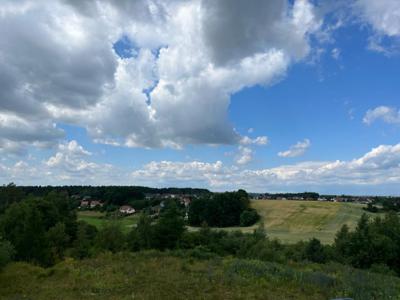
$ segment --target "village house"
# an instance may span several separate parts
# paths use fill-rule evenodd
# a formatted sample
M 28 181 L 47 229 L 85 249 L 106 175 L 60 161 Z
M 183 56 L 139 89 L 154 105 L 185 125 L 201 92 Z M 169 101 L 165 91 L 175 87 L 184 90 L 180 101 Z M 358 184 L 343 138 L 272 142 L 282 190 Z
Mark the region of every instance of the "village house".
M 128 205 L 124 205 L 119 208 L 119 212 L 123 214 L 133 214 L 137 211 L 134 208 Z
M 89 201 L 87 200 L 81 200 L 80 204 L 80 208 L 87 207 L 89 206 Z
M 184 202 L 185 207 L 188 207 L 191 203 L 191 199 L 190 198 L 186 198 L 183 200 Z
M 101 207 L 103 206 L 103 203 L 98 200 L 92 200 L 90 203 L 90 208 Z
M 186 207 L 188 207 L 190 205 L 191 201 L 191 199 L 187 197 L 183 198 L 181 198 L 180 201 L 180 203 L 184 205 Z
M 157 206 L 152 206 L 150 209 L 150 217 L 154 219 L 158 218 L 159 215 L 161 210 L 161 206 L 159 205 L 155 205 Z

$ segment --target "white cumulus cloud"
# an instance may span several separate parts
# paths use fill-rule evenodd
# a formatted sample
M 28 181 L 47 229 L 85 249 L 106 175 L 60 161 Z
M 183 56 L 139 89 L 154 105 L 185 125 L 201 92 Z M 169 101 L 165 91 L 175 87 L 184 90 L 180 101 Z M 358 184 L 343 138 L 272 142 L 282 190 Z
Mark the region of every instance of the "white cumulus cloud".
M 306 151 L 311 145 L 311 143 L 309 139 L 305 139 L 302 141 L 300 141 L 296 143 L 297 144 L 291 146 L 288 150 L 284 151 L 278 153 L 278 156 L 283 157 L 297 157 L 303 155 Z
M 380 106 L 373 109 L 368 110 L 365 115 L 363 119 L 363 122 L 368 125 L 380 119 L 389 124 L 400 124 L 400 110 L 396 110 L 395 108 L 386 106 Z
M 395 190 L 400 183 L 400 144 L 392 145 L 381 145 L 372 149 L 363 156 L 346 161 L 342 160 L 330 161 L 308 161 L 268 168 L 252 169 L 225 164 L 220 161 L 211 162 L 193 161 L 152 161 L 137 169 L 122 169 L 107 164 L 95 162 L 92 155 L 75 141 L 61 143 L 55 154 L 40 162 L 30 161 L 23 162 L 19 161 L 9 164 L 5 161 L 0 161 L 0 180 L 4 182 L 14 181 L 19 184 L 117 184 L 146 185 L 163 187 L 170 186 L 188 186 L 205 187 L 215 190 L 228 190 L 244 188 L 250 191 L 266 192 L 264 191 L 323 190 L 342 192 L 348 187 L 357 188 L 364 193 L 379 187 L 390 187 Z
M 0 4 L 0 97 L 0 112 L 8 121 L 6 130 L 0 130 L 0 148 L 4 151 L 13 151 L 45 141 L 52 145 L 63 138 L 63 132 L 54 125 L 60 122 L 84 127 L 95 142 L 132 147 L 162 147 L 181 148 L 187 144 L 239 144 L 242 138 L 234 129 L 228 117 L 228 110 L 231 95 L 246 87 L 257 85 L 271 85 L 283 78 L 290 65 L 307 57 L 310 51 L 310 37 L 317 32 L 321 23 L 310 1 L 298 0 L 292 4 L 285 0 L 271 1 L 254 0 L 250 2 L 197 0 L 179 1 L 149 1 L 145 0 L 129 1 L 90 0 L 84 1 L 66 0 L 44 1 L 23 0 L 19 1 L 3 0 Z M 122 40 L 127 40 L 133 49 L 123 49 L 128 57 L 118 57 L 113 45 Z M 266 144 L 266 139 L 260 138 L 255 144 Z
M 175 185 L 184 186 L 188 182 L 212 188 L 218 190 L 244 188 L 252 191 L 283 190 L 294 190 L 306 187 L 316 190 L 327 188 L 337 189 L 343 186 L 352 186 L 366 188 L 373 186 L 388 185 L 400 185 L 400 144 L 395 145 L 382 145 L 373 149 L 361 157 L 348 161 L 311 161 L 262 169 L 239 169 L 234 166 L 226 166 L 219 161 L 215 163 L 191 162 L 151 162 L 139 170 L 135 170 L 131 175 L 136 183 L 147 184 L 154 181 L 160 186 L 168 186 Z
M 247 147 L 239 146 L 239 152 L 236 158 L 235 162 L 240 165 L 244 165 L 247 164 L 253 160 L 253 151 L 251 148 Z
M 390 36 L 400 36 L 400 6 L 398 0 L 359 0 L 355 3 L 359 10 L 360 8 L 361 16 L 369 23 L 370 23 L 377 32 Z

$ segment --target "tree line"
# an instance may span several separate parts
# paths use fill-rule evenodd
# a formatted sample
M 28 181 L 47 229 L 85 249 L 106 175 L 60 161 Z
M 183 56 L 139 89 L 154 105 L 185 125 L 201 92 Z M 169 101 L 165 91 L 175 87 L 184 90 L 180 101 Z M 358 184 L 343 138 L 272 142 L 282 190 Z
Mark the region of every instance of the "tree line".
M 217 227 L 248 226 L 252 225 L 259 220 L 259 216 L 255 210 L 250 207 L 249 197 L 246 191 L 240 190 L 236 192 L 215 193 L 195 200 L 191 203 L 188 216 L 189 224 L 193 226 L 200 226 L 204 223 L 210 226 Z
M 206 189 L 192 188 L 154 188 L 138 186 L 17 186 L 12 183 L 6 185 L 0 186 L 0 213 L 11 203 L 20 201 L 27 196 L 43 197 L 52 192 L 59 193 L 65 193 L 69 196 L 77 196 L 78 198 L 89 197 L 94 199 L 103 201 L 107 205 L 121 206 L 136 201 L 144 200 L 146 195 L 157 195 L 161 196 L 170 194 L 177 195 L 194 195 L 198 196 L 211 194 L 211 192 Z M 77 201 L 75 205 L 80 204 Z

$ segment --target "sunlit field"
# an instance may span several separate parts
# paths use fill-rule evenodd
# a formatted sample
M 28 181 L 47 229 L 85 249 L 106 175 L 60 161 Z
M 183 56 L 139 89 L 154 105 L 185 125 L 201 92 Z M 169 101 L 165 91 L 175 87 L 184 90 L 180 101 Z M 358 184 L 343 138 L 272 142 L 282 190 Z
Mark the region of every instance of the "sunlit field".
M 328 244 L 333 242 L 336 232 L 340 229 L 343 224 L 347 224 L 350 228 L 354 228 L 362 214 L 366 213 L 372 216 L 376 216 L 380 214 L 371 214 L 362 209 L 365 205 L 353 203 L 342 203 L 328 202 L 306 201 L 274 200 L 253 200 L 250 205 L 257 210 L 261 217 L 261 221 L 264 222 L 265 228 L 269 237 L 278 239 L 285 243 L 294 243 L 303 240 L 307 240 L 314 237 L 320 239 L 322 243 Z M 260 225 L 256 224 L 249 227 L 236 227 L 222 228 L 225 230 L 240 230 L 244 232 L 251 232 Z M 190 227 L 189 230 L 197 230 L 197 228 Z
M 366 205 L 351 203 L 317 202 L 318 201 L 291 201 L 281 200 L 277 201 L 261 200 L 256 201 L 252 201 L 252 206 L 257 209 L 263 220 L 269 237 L 275 237 L 284 242 L 296 242 L 314 237 L 319 239 L 324 243 L 329 243 L 333 242 L 335 234 L 343 224 L 347 224 L 351 228 L 355 227 L 360 217 L 365 211 L 361 208 Z
M 367 212 L 362 209 L 365 205 L 353 203 L 340 203 L 328 202 L 306 201 L 272 200 L 253 200 L 250 205 L 257 210 L 261 217 L 269 237 L 278 239 L 285 243 L 293 243 L 302 240 L 307 240 L 313 237 L 320 239 L 325 244 L 333 242 L 336 233 L 343 224 L 347 224 L 350 228 L 354 228 L 361 215 Z M 114 218 L 106 217 L 105 213 L 93 211 L 80 211 L 78 214 L 78 219 L 100 228 L 104 225 L 111 222 L 116 222 L 120 224 L 124 232 L 128 231 L 138 222 L 139 214 L 124 217 Z M 259 224 L 248 227 L 234 227 L 224 228 L 224 230 L 240 230 L 244 232 L 252 232 Z M 197 228 L 189 227 L 189 230 L 197 230 Z M 367 213 L 372 216 L 377 216 L 377 214 L 373 214 Z
M 77 215 L 78 219 L 86 222 L 97 227 L 99 229 L 105 225 L 114 222 L 120 225 L 122 230 L 125 232 L 127 232 L 132 229 L 132 228 L 137 222 L 140 215 L 136 214 L 124 217 L 107 217 L 105 213 L 100 212 L 96 211 L 80 211 Z

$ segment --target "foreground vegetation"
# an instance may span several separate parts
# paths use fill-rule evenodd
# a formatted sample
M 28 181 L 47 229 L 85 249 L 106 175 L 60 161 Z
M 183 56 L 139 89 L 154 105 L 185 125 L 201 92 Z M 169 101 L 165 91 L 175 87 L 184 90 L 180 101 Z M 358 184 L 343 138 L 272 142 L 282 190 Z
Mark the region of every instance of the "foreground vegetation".
M 320 265 L 316 264 L 293 264 L 285 265 L 269 262 L 233 258 L 205 257 L 198 251 L 180 251 L 164 252 L 148 251 L 134 253 L 102 254 L 93 259 L 78 260 L 68 259 L 51 268 L 45 269 L 25 263 L 11 263 L 0 275 L 0 294 L 2 299 L 308 299 L 330 299 L 338 297 L 351 297 L 356 300 L 383 299 L 399 299 L 400 291 L 400 280 L 395 277 L 375 274 L 350 268 L 335 264 Z

